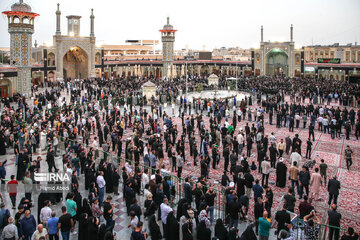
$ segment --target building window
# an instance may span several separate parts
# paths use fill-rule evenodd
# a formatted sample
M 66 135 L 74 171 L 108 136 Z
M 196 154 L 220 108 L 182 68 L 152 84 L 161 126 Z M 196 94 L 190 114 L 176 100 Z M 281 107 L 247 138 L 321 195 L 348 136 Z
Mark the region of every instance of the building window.
M 351 60 L 352 62 L 356 62 L 356 52 L 354 51 L 352 51 L 352 55 Z
M 331 51 L 330 55 L 331 53 L 331 56 L 329 57 L 334 58 L 334 51 Z
M 346 51 L 346 61 L 350 61 L 350 51 Z

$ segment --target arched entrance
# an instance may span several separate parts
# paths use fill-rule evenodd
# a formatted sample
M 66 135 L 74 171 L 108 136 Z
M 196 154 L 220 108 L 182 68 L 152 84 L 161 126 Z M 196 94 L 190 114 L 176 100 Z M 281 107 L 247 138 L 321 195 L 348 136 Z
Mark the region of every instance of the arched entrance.
M 52 67 L 55 66 L 55 57 L 54 53 L 49 53 L 48 56 L 48 67 Z
M 41 71 L 34 71 L 36 72 L 32 72 L 32 84 L 34 85 L 38 85 L 38 86 L 42 84 L 44 81 L 44 73 Z
M 5 98 L 9 97 L 10 94 L 11 96 L 11 81 L 8 79 L 2 79 L 0 82 L 0 92 L 1 98 Z
M 201 75 L 208 75 L 210 71 L 208 66 L 207 65 L 203 65 L 201 68 L 201 72 L 200 70 Z
M 76 79 L 87 78 L 88 74 L 88 56 L 84 50 L 79 47 L 75 46 L 77 47 L 73 47 L 68 51 L 67 51 L 63 58 L 63 73 L 64 79 L 70 78 L 72 79 Z
M 286 53 L 281 49 L 277 48 L 273 48 L 267 55 L 266 60 L 266 75 L 288 75 L 288 57 Z

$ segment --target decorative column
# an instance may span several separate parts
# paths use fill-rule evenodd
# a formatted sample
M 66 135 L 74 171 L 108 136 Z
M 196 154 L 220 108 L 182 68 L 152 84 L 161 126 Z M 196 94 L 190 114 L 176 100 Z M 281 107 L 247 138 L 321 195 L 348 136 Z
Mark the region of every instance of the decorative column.
M 58 2 L 57 6 L 56 17 L 56 35 L 61 35 L 61 24 L 60 26 L 61 18 L 61 12 L 59 8 L 60 4 Z
M 12 89 L 11 89 L 14 94 L 16 92 L 21 94 L 26 93 L 24 94 L 30 93 L 31 89 L 31 58 L 32 36 L 34 32 L 34 20 L 39 14 L 32 12 L 31 7 L 27 4 L 20 0 L 19 2 L 12 5 L 11 7 L 11 11 L 5 11 L 2 13 L 8 17 L 8 31 L 10 35 L 10 64 L 18 68 L 18 74 L 16 82 L 13 82 Z M 15 23 L 14 21 L 15 17 L 20 18 L 20 23 Z M 24 23 L 22 20 L 26 18 L 29 20 L 28 23 Z
M 169 20 L 169 16 L 167 19 L 167 23 L 168 24 L 164 25 L 163 29 L 159 30 L 161 32 L 162 36 L 162 40 L 163 46 L 162 50 L 163 72 L 163 78 L 171 78 L 172 74 L 172 68 L 174 57 L 174 52 L 175 32 L 178 30 L 174 30 L 172 25 L 170 25 Z
M 90 36 L 93 37 L 95 36 L 94 31 L 94 19 L 95 17 L 93 13 L 93 9 L 91 9 L 90 22 L 91 22 L 90 27 Z
M 95 59 L 95 48 L 96 40 L 94 30 L 94 19 L 95 17 L 93 13 L 93 9 L 91 9 L 90 22 L 91 22 L 90 27 L 90 54 L 89 69 L 90 77 L 96 78 Z M 102 63 L 103 65 L 103 60 Z
M 253 51 L 251 51 L 251 64 L 252 72 L 252 76 L 254 76 L 255 72 L 255 58 L 254 60 L 255 56 L 255 52 Z

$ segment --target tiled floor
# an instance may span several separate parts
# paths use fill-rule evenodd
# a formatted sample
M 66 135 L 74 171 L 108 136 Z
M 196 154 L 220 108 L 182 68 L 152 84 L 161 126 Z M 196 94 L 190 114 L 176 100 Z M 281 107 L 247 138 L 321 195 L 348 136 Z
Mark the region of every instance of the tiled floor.
M 316 130 L 314 143 L 311 157 L 318 162 L 323 158 L 329 166 L 328 173 L 329 177 L 336 175 L 341 182 L 342 186 L 338 202 L 339 211 L 342 215 L 342 227 L 354 226 L 356 230 L 360 230 L 360 205 L 356 202 L 360 201 L 360 165 L 359 161 L 360 157 L 360 142 L 352 135 L 350 140 L 345 140 L 343 136 L 338 139 L 331 139 L 329 134 L 317 131 Z M 114 229 L 117 233 L 118 239 L 129 239 L 130 231 L 127 227 L 129 223 L 129 218 L 127 215 L 122 193 L 118 196 L 113 196 L 113 201 L 115 205 L 116 224 Z M 265 118 L 265 131 L 267 135 L 274 131 L 277 140 L 284 138 L 288 135 L 293 136 L 298 133 L 303 142 L 302 151 L 302 155 L 305 156 L 306 142 L 308 135 L 308 129 L 294 129 L 294 133 L 289 133 L 288 129 L 284 128 L 277 129 L 274 125 L 269 125 L 267 115 Z M 282 189 L 275 186 L 275 174 L 271 173 L 269 179 L 270 185 L 274 192 L 274 197 L 273 212 L 279 210 L 282 205 L 281 198 L 285 193 L 287 189 Z M 323 201 L 314 203 L 323 223 L 327 223 L 327 211 L 328 207 L 327 202 L 327 190 L 325 186 L 321 187 L 320 195 Z M 351 171 L 347 171 L 345 162 L 343 158 L 343 152 L 346 145 L 350 145 L 354 152 L 355 159 Z M 4 156 L 0 156 L 0 161 L 8 160 L 6 166 L 8 178 L 12 174 L 16 174 L 15 157 L 9 149 L 9 154 Z M 200 174 L 199 167 L 195 167 L 192 164 L 184 166 L 182 177 L 189 176 L 193 176 L 198 177 Z M 210 175 L 212 183 L 217 183 L 221 178 L 223 171 L 223 161 L 221 161 L 218 169 L 211 169 Z M 1 192 L 5 199 L 6 206 L 12 208 L 9 197 L 2 185 Z M 41 164 L 42 169 L 47 169 L 47 165 L 45 161 L 45 153 L 41 153 L 43 160 Z M 84 184 L 80 184 L 80 191 L 83 197 L 88 195 L 84 188 Z M 181 120 L 178 118 L 173 118 L 181 133 Z M 256 147 L 253 147 L 253 153 L 249 161 L 256 160 Z M 251 204 L 249 213 L 250 217 L 253 215 L 253 201 L 250 201 Z M 237 130 L 241 127 L 245 126 L 246 121 L 241 121 L 237 126 Z M 60 204 L 52 207 L 60 215 Z M 24 194 L 19 192 L 17 198 L 17 204 Z M 289 166 L 289 156 L 285 154 L 284 159 Z M 185 158 L 192 163 L 188 150 Z M 59 157 L 56 162 L 57 166 L 60 167 L 62 163 Z M 165 155 L 164 163 L 169 167 L 169 161 Z M 127 130 L 124 137 L 131 136 L 131 131 Z M 253 173 L 258 179 L 262 178 L 255 170 Z M 35 206 L 32 210 L 36 218 L 37 207 Z M 142 204 L 144 200 L 139 196 L 139 203 Z M 84 182 L 84 177 L 80 175 L 80 182 Z M 246 224 L 242 224 L 240 228 L 245 228 Z M 165 110 L 170 114 L 170 107 Z M 146 222 L 143 229 L 148 229 Z M 35 154 L 33 157 L 34 160 L 39 154 Z M 208 118 L 204 117 L 208 126 Z M 186 149 L 190 145 L 186 142 Z M 199 141 L 199 137 L 196 133 L 197 140 Z M 14 215 L 16 210 L 11 210 Z M 72 239 L 77 238 L 75 234 Z M 288 181 L 287 185 L 291 185 Z M 36 196 L 32 198 L 36 200 Z

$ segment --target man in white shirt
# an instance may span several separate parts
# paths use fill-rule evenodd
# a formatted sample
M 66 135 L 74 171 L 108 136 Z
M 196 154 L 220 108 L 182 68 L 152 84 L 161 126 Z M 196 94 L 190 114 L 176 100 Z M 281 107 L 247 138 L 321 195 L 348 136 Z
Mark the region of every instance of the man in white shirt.
M 242 112 L 240 108 L 238 108 L 237 113 L 238 118 L 238 122 L 242 122 L 241 121 Z
M 301 161 L 301 156 L 298 152 L 294 151 L 291 155 L 290 158 L 291 166 L 293 166 L 294 162 L 297 162 L 297 165 L 298 167 Z
M 144 171 L 141 176 L 141 188 L 143 192 L 145 189 L 145 185 L 148 184 L 149 184 L 148 169 L 144 169 Z
M 241 154 L 244 146 L 244 141 L 245 139 L 242 132 L 238 132 L 240 133 L 237 135 L 237 140 L 239 144 L 239 153 L 237 154 Z
M 327 118 L 325 116 L 322 121 L 322 124 L 324 129 L 324 133 L 327 133 L 325 132 L 329 133 L 328 125 L 329 123 Z
M 45 237 L 45 239 L 48 239 L 48 233 L 46 229 L 47 228 L 44 228 L 42 224 L 39 224 L 36 231 L 33 234 L 31 238 L 31 240 L 38 240 L 42 237 Z
M 166 220 L 169 213 L 173 211 L 173 209 L 172 208 L 168 206 L 168 200 L 169 199 L 165 198 L 163 200 L 163 204 L 162 202 L 160 206 L 161 214 L 161 218 L 163 225 L 163 229 L 165 229 L 166 224 Z
M 321 116 L 319 116 L 317 120 L 318 121 L 319 129 L 321 132 L 323 130 L 322 125 L 323 127 L 323 117 Z
M 272 132 L 269 138 L 271 144 L 275 144 L 276 146 L 276 137 L 273 132 Z
M 299 113 L 296 113 L 295 116 L 296 124 L 296 128 L 299 128 L 300 121 L 300 117 Z
M 104 198 L 105 191 L 105 187 L 106 183 L 103 176 L 104 175 L 103 171 L 101 171 L 99 176 L 97 177 L 96 181 L 98 185 L 99 199 L 99 203 L 100 207 L 102 207 Z
M 50 201 L 48 200 L 45 201 L 45 206 L 41 209 L 40 214 L 40 220 L 42 224 L 46 225 L 49 218 L 50 220 L 51 216 L 52 211 L 50 207 L 49 208 L 50 204 Z

